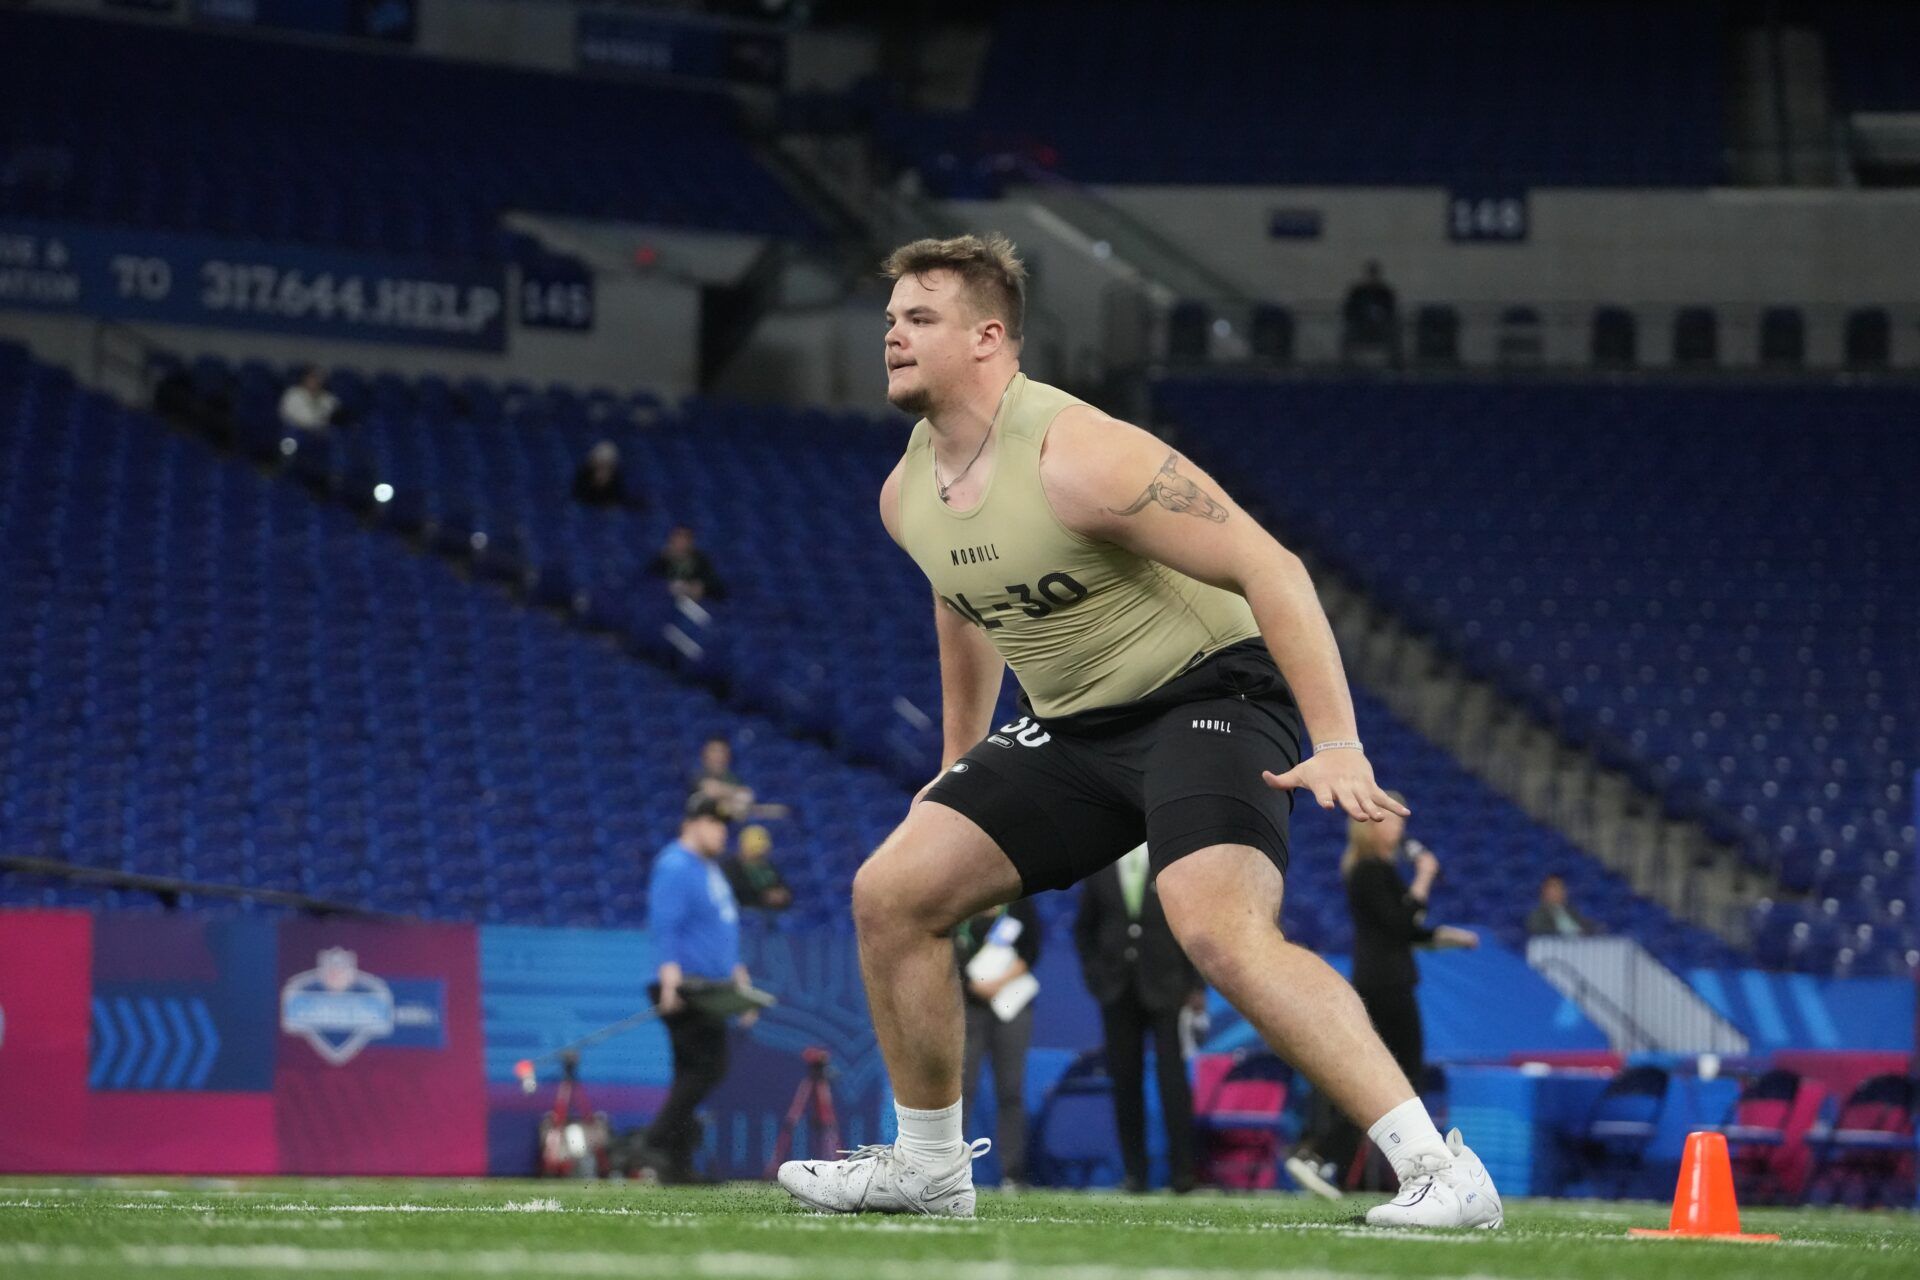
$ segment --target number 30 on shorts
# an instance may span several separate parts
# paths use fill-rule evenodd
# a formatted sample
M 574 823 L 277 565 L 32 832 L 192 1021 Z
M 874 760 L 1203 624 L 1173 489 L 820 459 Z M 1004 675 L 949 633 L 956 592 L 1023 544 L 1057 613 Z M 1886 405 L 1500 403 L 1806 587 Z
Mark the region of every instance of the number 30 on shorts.
M 1003 726 L 998 730 L 998 734 L 1011 736 L 1013 740 L 1026 747 L 1038 747 L 1044 745 L 1051 740 L 1051 735 L 1029 716 L 1024 716 L 1013 723 Z

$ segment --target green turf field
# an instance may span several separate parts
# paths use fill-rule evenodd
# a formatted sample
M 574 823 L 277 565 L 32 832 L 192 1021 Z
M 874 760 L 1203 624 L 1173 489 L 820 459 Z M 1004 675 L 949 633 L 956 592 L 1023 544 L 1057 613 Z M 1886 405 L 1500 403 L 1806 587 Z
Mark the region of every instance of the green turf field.
M 1421 1234 L 1372 1232 L 1356 1222 L 1371 1198 L 1336 1204 L 1282 1196 L 1129 1197 L 1107 1194 L 980 1194 L 980 1217 L 972 1222 L 814 1216 L 796 1209 L 778 1189 L 750 1183 L 706 1190 L 521 1182 L 80 1180 L 0 1180 L 0 1277 L 445 1275 L 556 1277 L 934 1280 L 963 1276 L 991 1280 L 1094 1280 L 1106 1276 L 1183 1280 L 1246 1276 L 1293 1277 L 1360 1275 L 1685 1278 L 1783 1276 L 1920 1277 L 1920 1214 L 1749 1210 L 1746 1226 L 1782 1233 L 1782 1245 L 1629 1241 L 1627 1225 L 1664 1225 L 1664 1206 L 1573 1202 L 1510 1202 L 1504 1231 Z

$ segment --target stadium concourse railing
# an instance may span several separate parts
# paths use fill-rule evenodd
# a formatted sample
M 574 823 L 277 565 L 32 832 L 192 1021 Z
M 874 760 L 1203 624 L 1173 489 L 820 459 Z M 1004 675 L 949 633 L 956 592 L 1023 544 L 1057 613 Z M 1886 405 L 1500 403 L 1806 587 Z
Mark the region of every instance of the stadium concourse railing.
M 117 889 L 152 894 L 166 910 L 174 910 L 190 904 L 187 899 L 216 899 L 283 908 L 318 917 L 342 917 L 390 923 L 408 922 L 414 918 L 294 892 L 146 874 L 30 856 L 0 856 L 0 876 L 53 880 L 105 889 Z
M 1472 299 L 1401 297 L 1390 333 L 1369 341 L 1350 340 L 1341 299 L 1258 297 L 1242 280 L 1217 270 L 1094 186 L 1072 180 L 1018 153 L 984 159 L 1009 196 L 1043 207 L 1079 230 L 1101 256 L 1129 264 L 1140 274 L 1137 284 L 1110 286 L 1103 305 L 1101 380 L 1121 385 L 1165 368 L 1330 368 L 1441 373 L 1456 369 L 1659 376 L 1920 377 L 1920 355 L 1910 338 L 1920 325 L 1920 299 L 1860 298 L 1847 303 L 1709 296 L 1697 299 L 1535 298 Z
M 1167 365 L 1186 372 L 1210 367 L 1245 371 L 1325 368 L 1434 375 L 1457 371 L 1657 378 L 1920 378 L 1920 362 L 1908 337 L 1920 326 L 1920 302 L 1792 305 L 1726 298 L 1695 304 L 1672 301 L 1401 298 L 1390 335 L 1367 341 L 1349 340 L 1340 299 L 1291 299 L 1272 305 L 1250 305 L 1239 299 L 1186 295 L 1157 313 L 1152 349 Z M 1848 352 L 1848 332 L 1863 311 L 1885 317 L 1871 322 L 1883 335 L 1860 351 Z M 1262 310 L 1285 317 L 1277 327 L 1262 319 Z M 1183 308 L 1191 318 L 1183 336 L 1179 317 Z M 1769 319 L 1770 313 L 1792 313 L 1792 320 Z M 1284 331 L 1283 342 L 1261 335 Z

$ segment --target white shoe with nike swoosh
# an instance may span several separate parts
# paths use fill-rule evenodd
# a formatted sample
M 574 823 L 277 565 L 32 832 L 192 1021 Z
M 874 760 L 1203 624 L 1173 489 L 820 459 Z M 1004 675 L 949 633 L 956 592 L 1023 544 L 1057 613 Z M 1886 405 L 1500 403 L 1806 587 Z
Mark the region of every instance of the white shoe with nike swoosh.
M 1404 1180 L 1394 1199 L 1367 1212 L 1366 1221 L 1372 1226 L 1497 1229 L 1504 1223 L 1503 1205 L 1491 1178 L 1478 1156 L 1464 1144 L 1458 1128 L 1447 1133 L 1446 1143 L 1452 1158 L 1444 1161 L 1437 1156 L 1420 1156 L 1421 1164 L 1413 1174 Z
M 890 1145 L 868 1145 L 846 1154 L 847 1158 L 835 1161 L 787 1161 L 779 1167 L 778 1183 L 802 1204 L 821 1213 L 886 1213 L 973 1218 L 976 1198 L 971 1163 L 991 1149 L 991 1140 L 982 1138 L 958 1147 L 952 1159 L 928 1161 Z

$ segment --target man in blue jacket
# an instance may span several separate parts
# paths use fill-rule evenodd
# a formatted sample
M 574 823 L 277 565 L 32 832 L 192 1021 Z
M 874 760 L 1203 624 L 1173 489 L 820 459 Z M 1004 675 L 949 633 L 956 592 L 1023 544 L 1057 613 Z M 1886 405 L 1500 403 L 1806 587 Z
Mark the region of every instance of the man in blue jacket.
M 668 1096 L 643 1140 L 664 1182 L 693 1181 L 692 1158 L 701 1130 L 693 1112 L 724 1077 L 727 1064 L 726 1019 L 694 1008 L 682 990 L 688 982 L 730 982 L 744 988 L 750 981 L 740 956 L 737 902 L 717 861 L 727 846 L 728 824 L 718 800 L 700 793 L 689 798 L 679 837 L 662 848 L 650 869 L 648 921 L 659 963 L 657 981 L 650 989 L 670 1038 L 674 1074 Z M 751 1010 L 740 1018 L 743 1026 L 751 1025 L 755 1015 Z

